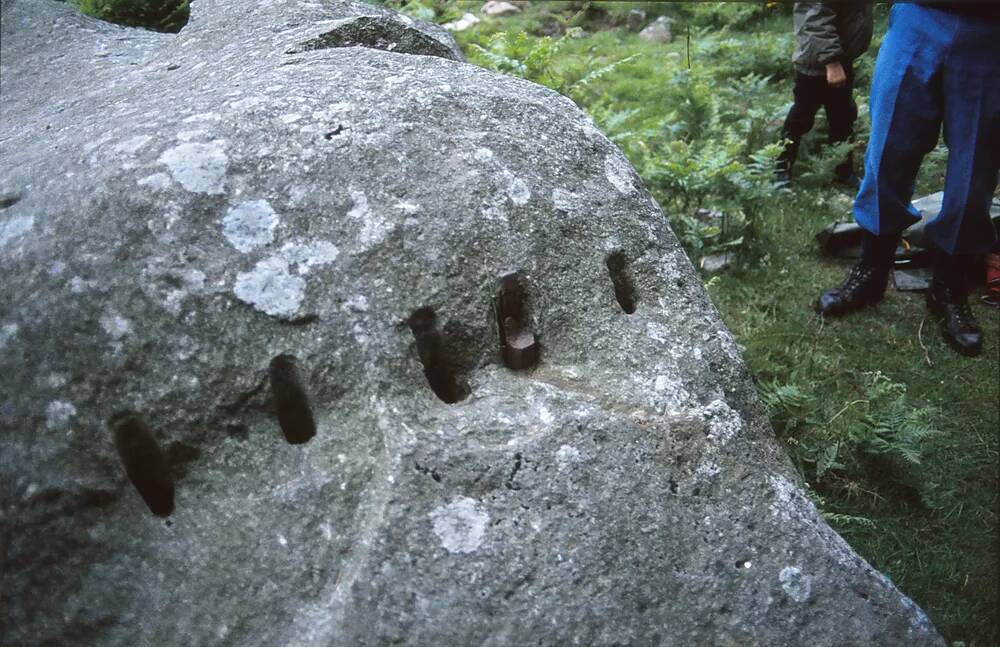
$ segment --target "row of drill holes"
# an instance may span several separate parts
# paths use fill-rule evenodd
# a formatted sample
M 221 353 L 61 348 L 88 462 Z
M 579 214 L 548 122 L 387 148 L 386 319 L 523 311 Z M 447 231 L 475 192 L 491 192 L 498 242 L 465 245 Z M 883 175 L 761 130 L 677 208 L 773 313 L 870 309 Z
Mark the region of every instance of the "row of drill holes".
M 418 355 L 423 366 L 425 375 L 432 390 L 439 399 L 448 404 L 454 404 L 468 397 L 469 389 L 456 375 L 456 360 L 448 353 L 446 341 L 436 327 L 436 314 L 431 307 L 422 307 L 415 311 L 407 322 L 416 342 Z M 637 306 L 637 294 L 629 273 L 624 253 L 616 250 L 606 258 L 606 263 L 614 288 L 616 299 L 625 313 L 634 314 Z M 505 301 L 509 310 L 514 310 L 518 326 L 523 325 L 523 298 L 516 274 L 508 274 L 501 280 L 501 291 L 498 297 L 498 325 L 502 341 L 510 325 L 503 313 Z M 537 362 L 537 345 L 533 345 L 524 355 L 514 360 L 508 352 L 504 351 L 504 359 L 508 366 L 515 369 L 529 368 Z
M 114 444 L 128 478 L 153 514 L 160 517 L 168 517 L 174 510 L 174 483 L 170 463 L 143 417 L 135 411 L 127 410 L 115 414 L 108 421 Z M 316 434 L 316 426 L 308 394 L 304 386 L 297 360 L 293 355 L 281 354 L 271 361 L 269 370 L 273 403 L 281 430 L 288 444 L 304 444 Z
M 112 432 L 115 446 L 129 479 L 154 515 L 168 517 L 174 511 L 174 485 L 167 460 L 142 416 L 135 411 L 123 411 L 111 417 L 108 424 Z M 316 435 L 316 426 L 308 393 L 304 385 L 297 360 L 292 354 L 281 354 L 272 359 L 269 369 L 271 391 L 278 422 L 286 441 L 291 444 L 304 444 Z M 418 354 L 430 387 L 439 399 L 448 404 L 460 402 L 470 395 L 468 388 L 456 375 L 456 362 L 446 350 L 441 334 L 436 328 L 436 316 L 433 308 L 425 307 L 414 312 L 409 319 L 409 326 L 417 344 Z M 628 273 L 625 255 L 619 251 L 609 255 L 606 260 L 618 303 L 628 315 L 636 311 L 636 292 Z

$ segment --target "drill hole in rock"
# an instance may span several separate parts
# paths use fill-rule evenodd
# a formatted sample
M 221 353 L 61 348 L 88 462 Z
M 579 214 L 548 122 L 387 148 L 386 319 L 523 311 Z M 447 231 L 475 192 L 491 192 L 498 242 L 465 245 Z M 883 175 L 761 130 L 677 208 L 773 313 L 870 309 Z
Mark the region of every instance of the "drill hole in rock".
M 614 287 L 615 297 L 625 314 L 633 314 L 636 310 L 637 296 L 634 284 L 629 274 L 627 261 L 623 252 L 617 251 L 610 254 L 606 259 L 606 264 Z
M 524 370 L 534 367 L 538 361 L 539 347 L 536 337 L 527 327 L 527 315 L 525 305 L 524 291 L 518 273 L 514 272 L 501 276 L 499 289 L 495 302 L 495 309 L 504 364 L 514 370 Z
M 436 328 L 436 314 L 431 307 L 424 307 L 417 310 L 410 316 L 408 323 L 417 345 L 418 355 L 423 366 L 425 375 L 432 390 L 439 399 L 448 404 L 453 404 L 461 401 L 469 396 L 469 388 L 458 376 L 457 361 L 450 353 L 447 346 L 447 341 Z
M 167 518 L 174 510 L 174 485 L 167 459 L 142 416 L 134 411 L 123 411 L 112 416 L 107 423 L 112 433 L 115 446 L 128 478 L 154 515 Z
M 0 192 L 0 210 L 6 209 L 17 203 L 22 197 L 19 192 Z
M 305 444 L 316 434 L 316 426 L 307 390 L 305 389 L 296 357 L 288 354 L 282 354 L 273 358 L 270 364 L 270 380 L 273 400 L 279 424 L 286 441 L 290 444 Z

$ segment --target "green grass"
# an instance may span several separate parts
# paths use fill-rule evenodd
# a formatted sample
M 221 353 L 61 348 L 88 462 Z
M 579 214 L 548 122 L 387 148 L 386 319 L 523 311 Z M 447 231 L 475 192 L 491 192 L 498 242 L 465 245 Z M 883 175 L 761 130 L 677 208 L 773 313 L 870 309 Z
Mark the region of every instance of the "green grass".
M 801 385 L 808 396 L 807 411 L 819 423 L 798 425 L 782 438 L 793 446 L 804 434 L 836 431 L 824 423 L 848 407 L 835 422 L 855 424 L 865 396 L 861 373 L 878 369 L 893 383 L 905 385 L 907 403 L 938 409 L 932 424 L 941 433 L 924 441 L 920 465 L 905 468 L 873 462 L 864 478 L 837 475 L 817 481 L 813 466 L 805 464 L 802 469 L 822 498 L 823 512 L 870 520 L 872 524 L 831 520 L 853 547 L 921 605 L 948 639 L 972 645 L 994 645 L 998 643 L 996 566 L 997 552 L 998 379 L 1000 312 L 975 305 L 974 310 L 988 335 L 983 355 L 973 360 L 956 355 L 943 342 L 919 295 L 890 291 L 886 300 L 875 309 L 838 320 L 824 321 L 810 311 L 810 304 L 821 290 L 840 282 L 847 263 L 818 259 L 813 234 L 831 220 L 844 217 L 847 205 L 831 192 L 802 191 L 777 204 L 761 230 L 762 247 L 770 249 L 758 262 L 711 281 L 710 293 L 741 345 L 758 382 Z
M 489 18 L 456 36 L 472 61 L 499 69 L 529 60 L 517 73 L 566 93 L 588 112 L 629 155 L 692 255 L 726 247 L 740 251 L 740 266 L 707 282 L 710 293 L 743 348 L 775 427 L 832 525 L 866 558 L 926 610 L 948 641 L 978 647 L 1000 643 L 997 627 L 997 521 L 1000 312 L 973 305 L 988 338 L 981 357 L 960 358 L 945 345 L 919 294 L 890 291 L 885 301 L 872 310 L 837 320 L 821 320 L 810 308 L 818 293 L 841 282 L 850 262 L 821 258 L 813 236 L 830 222 L 850 219 L 851 196 L 828 187 L 827 179 L 838 157 L 824 147 L 823 116 L 804 144 L 793 191 L 778 192 L 755 173 L 753 158 L 767 153 L 791 101 L 791 23 L 788 7 L 745 3 L 629 3 L 541 2 L 510 18 Z M 628 11 L 634 6 L 675 19 L 673 44 L 649 44 L 624 28 Z M 877 34 L 871 53 L 858 64 L 858 146 L 862 151 L 869 128 L 866 104 L 874 57 L 885 28 L 886 8 L 877 6 Z M 479 8 L 478 2 L 394 2 L 395 6 L 443 22 Z M 918 180 L 918 194 L 942 187 L 945 149 L 929 154 Z M 738 225 L 727 235 L 690 218 L 698 207 L 722 208 Z M 705 169 L 713 163 L 726 170 L 712 174 Z

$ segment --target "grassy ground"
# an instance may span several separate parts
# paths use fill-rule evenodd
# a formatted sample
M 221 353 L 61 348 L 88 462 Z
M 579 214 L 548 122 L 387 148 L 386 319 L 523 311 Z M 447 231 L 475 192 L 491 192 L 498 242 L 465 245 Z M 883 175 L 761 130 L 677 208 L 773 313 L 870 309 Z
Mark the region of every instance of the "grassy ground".
M 808 305 L 822 289 L 842 280 L 845 263 L 818 260 L 812 235 L 845 210 L 839 198 L 816 200 L 815 192 L 800 192 L 779 207 L 763 227 L 762 240 L 771 251 L 752 265 L 714 281 L 709 290 L 741 345 L 760 385 L 796 386 L 805 398 L 797 420 L 788 425 L 789 414 L 780 406 L 772 409 L 775 425 L 795 455 L 811 433 L 835 438 L 849 432 L 850 425 L 860 425 L 867 394 L 864 372 L 878 370 L 892 383 L 906 386 L 906 402 L 915 407 L 931 407 L 929 424 L 940 432 L 921 442 L 921 464 L 900 466 L 873 459 L 866 474 L 832 471 L 817 480 L 815 466 L 803 460 L 801 468 L 823 499 L 822 510 L 841 516 L 830 519 L 851 545 L 923 607 L 949 639 L 972 645 L 996 645 L 997 581 L 997 363 L 1000 322 L 997 311 L 975 308 L 988 336 L 984 355 L 972 360 L 954 354 L 939 337 L 919 294 L 893 292 L 876 309 L 841 320 L 825 322 L 810 312 Z
M 796 188 L 781 193 L 767 183 L 765 170 L 791 97 L 791 21 L 787 7 L 742 3 L 638 3 L 536 2 L 514 17 L 486 19 L 456 36 L 474 62 L 542 82 L 572 97 L 624 148 L 665 210 L 692 256 L 725 249 L 739 252 L 739 266 L 707 282 L 711 294 L 743 348 L 778 433 L 801 470 L 828 519 L 859 552 L 923 607 L 950 642 L 979 646 L 998 644 L 997 605 L 998 365 L 1000 313 L 975 304 L 974 309 L 987 334 L 987 346 L 979 359 L 960 358 L 945 346 L 919 294 L 891 291 L 879 307 L 841 320 L 823 321 L 809 307 L 821 290 L 840 283 L 850 262 L 821 259 L 813 236 L 830 222 L 850 219 L 851 196 L 828 186 L 827 177 L 838 155 L 822 150 L 822 116 L 798 167 Z M 673 17 L 674 42 L 665 45 L 646 43 L 625 27 L 632 8 Z M 443 22 L 478 9 L 480 2 L 394 2 L 414 15 Z M 860 62 L 857 97 L 861 110 L 858 138 L 862 151 L 867 131 L 867 91 L 875 52 Z M 929 155 L 918 183 L 918 193 L 941 189 L 945 150 Z M 723 209 L 732 223 L 728 229 L 693 217 L 699 207 Z M 875 48 L 885 30 L 885 9 L 879 9 Z

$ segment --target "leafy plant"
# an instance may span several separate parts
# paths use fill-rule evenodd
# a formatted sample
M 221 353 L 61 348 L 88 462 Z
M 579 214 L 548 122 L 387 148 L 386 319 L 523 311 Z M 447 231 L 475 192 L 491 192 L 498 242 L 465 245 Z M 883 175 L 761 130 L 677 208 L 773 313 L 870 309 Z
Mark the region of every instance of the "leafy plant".
M 444 23 L 460 18 L 468 7 L 467 3 L 462 3 L 457 0 L 379 0 L 379 3 L 418 19 L 430 22 Z
M 84 13 L 93 17 L 128 26 L 142 27 L 158 31 L 177 32 L 188 22 L 190 10 L 190 0 L 70 0 Z
M 688 250 L 698 252 L 737 248 L 756 239 L 757 220 L 763 216 L 767 202 L 783 191 L 774 180 L 775 161 L 782 149 L 771 137 L 768 124 L 774 118 L 774 107 L 763 101 L 755 101 L 764 91 L 768 80 L 752 73 L 722 88 L 713 85 L 710 75 L 696 70 L 679 70 L 672 79 L 670 96 L 672 109 L 655 122 L 646 122 L 641 129 L 623 129 L 620 125 L 624 120 L 614 113 L 598 120 L 609 134 L 624 150 L 671 219 L 675 229 Z M 703 208 L 724 213 L 723 224 L 703 222 L 695 216 Z
M 584 65 L 556 67 L 553 62 L 568 39 L 575 38 L 581 33 L 580 27 L 572 27 L 562 36 L 556 39 L 548 36 L 537 38 L 522 32 L 499 32 L 490 37 L 486 46 L 473 43 L 469 46 L 472 61 L 486 68 L 533 81 L 575 99 L 580 99 L 595 83 L 612 73 L 619 67 L 635 59 L 635 54 L 597 67 L 593 61 L 586 61 Z
M 878 370 L 862 374 L 861 397 L 844 404 L 833 412 L 830 403 L 820 399 L 816 384 L 783 383 L 775 380 L 760 385 L 761 397 L 777 432 L 784 438 L 795 461 L 817 488 L 847 489 L 847 495 L 862 490 L 877 490 L 882 482 L 890 482 L 903 488 L 933 490 L 933 484 L 918 482 L 911 469 L 920 466 L 926 440 L 939 433 L 932 424 L 939 412 L 931 407 L 915 407 L 908 400 L 905 386 L 892 381 Z

